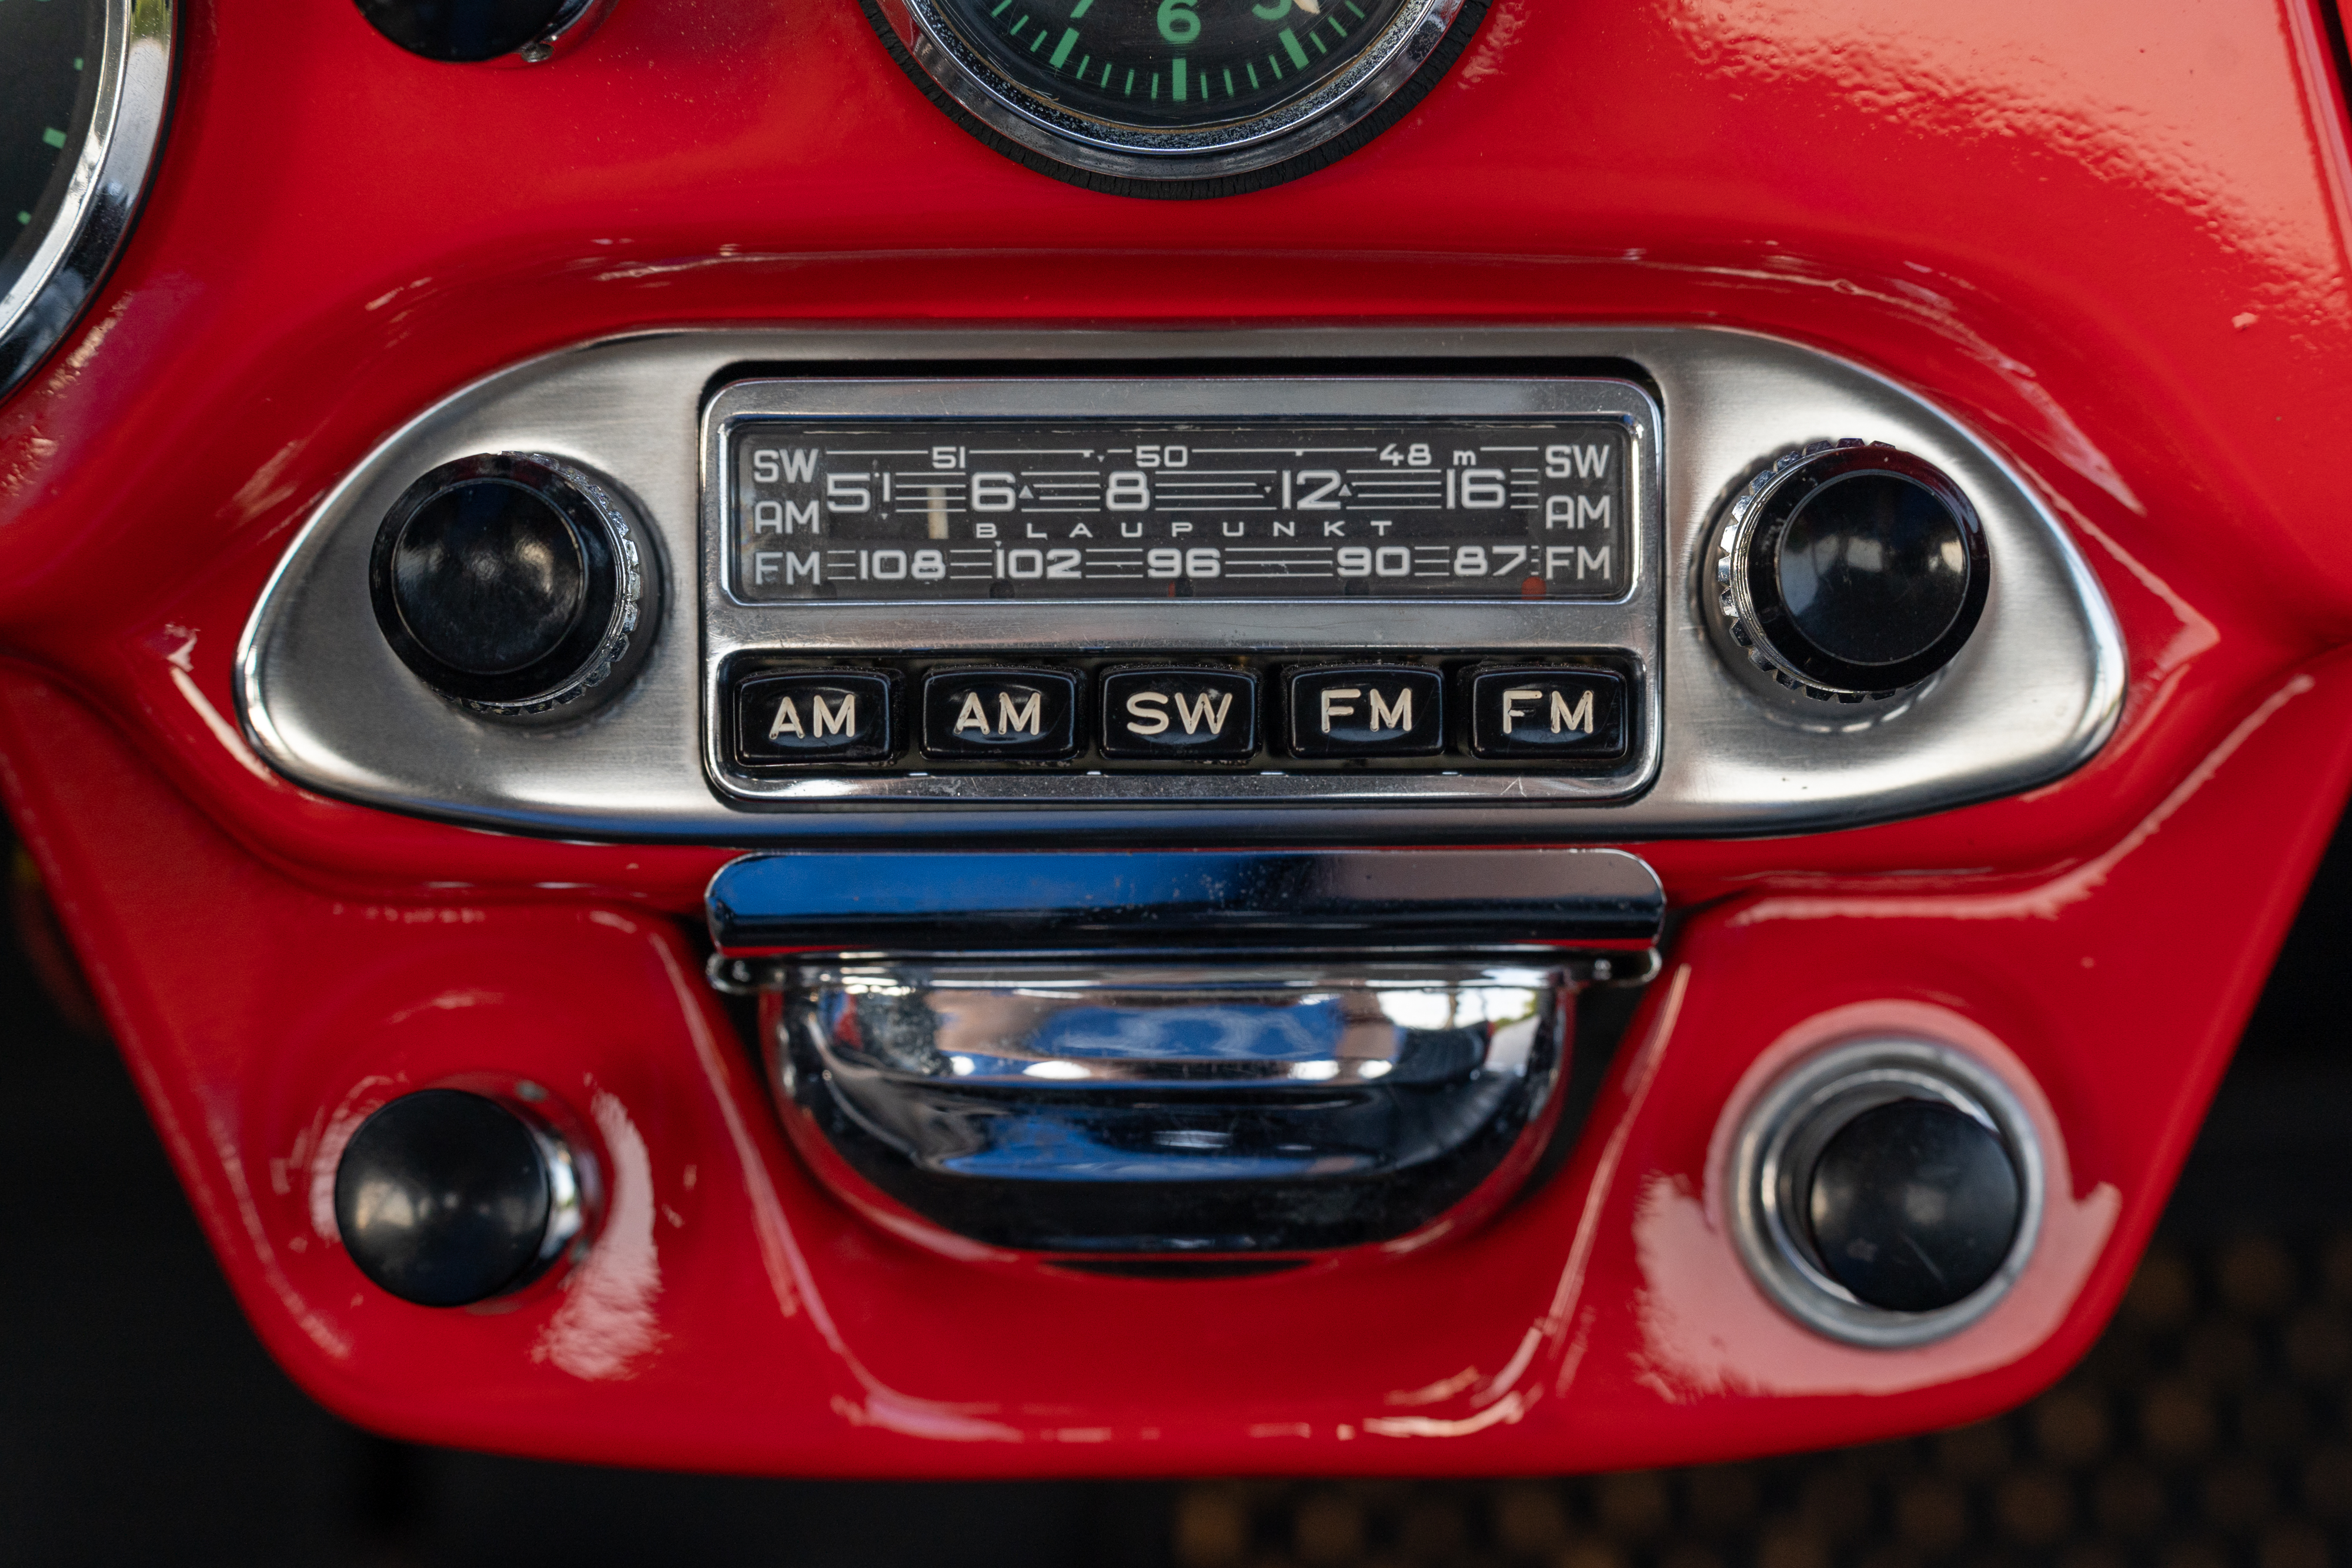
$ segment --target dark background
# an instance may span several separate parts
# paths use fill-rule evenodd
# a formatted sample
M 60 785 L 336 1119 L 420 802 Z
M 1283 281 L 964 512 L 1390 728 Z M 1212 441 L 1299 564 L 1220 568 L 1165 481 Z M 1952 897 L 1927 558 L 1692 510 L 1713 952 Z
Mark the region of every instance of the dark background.
M 1150 1565 L 1267 1568 L 1286 1564 L 1545 1564 L 1566 1568 L 1895 1568 L 1948 1563 L 2316 1568 L 2352 1558 L 2352 1173 L 2344 1158 L 2352 1094 L 2339 978 L 2352 933 L 2352 835 L 2338 831 L 2123 1312 L 2079 1369 L 2025 1410 L 1968 1429 L 1860 1449 L 1731 1466 L 1547 1482 L 807 1483 L 607 1471 L 418 1448 L 363 1434 L 313 1406 L 266 1358 L 233 1304 L 113 1048 L 77 1009 L 29 863 L 12 851 L 16 897 L 0 959 L 0 1564 L 119 1563 L 616 1565 L 635 1563 Z

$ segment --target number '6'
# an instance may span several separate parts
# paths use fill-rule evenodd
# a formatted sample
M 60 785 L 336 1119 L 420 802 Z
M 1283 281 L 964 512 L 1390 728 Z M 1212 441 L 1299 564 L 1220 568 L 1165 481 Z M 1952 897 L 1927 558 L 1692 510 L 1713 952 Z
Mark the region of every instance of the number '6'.
M 1202 29 L 1201 20 L 1192 7 L 1197 0 L 1161 0 L 1158 13 L 1158 25 L 1163 37 L 1172 44 L 1186 45 L 1197 39 Z

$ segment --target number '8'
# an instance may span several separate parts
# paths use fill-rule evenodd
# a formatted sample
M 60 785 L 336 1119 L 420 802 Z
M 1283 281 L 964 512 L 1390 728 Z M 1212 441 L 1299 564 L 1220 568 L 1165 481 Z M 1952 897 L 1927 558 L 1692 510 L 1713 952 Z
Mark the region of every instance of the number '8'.
M 1161 0 L 1158 12 L 1159 29 L 1166 40 L 1175 45 L 1187 45 L 1198 38 L 1202 29 L 1202 23 L 1193 7 L 1197 0 Z

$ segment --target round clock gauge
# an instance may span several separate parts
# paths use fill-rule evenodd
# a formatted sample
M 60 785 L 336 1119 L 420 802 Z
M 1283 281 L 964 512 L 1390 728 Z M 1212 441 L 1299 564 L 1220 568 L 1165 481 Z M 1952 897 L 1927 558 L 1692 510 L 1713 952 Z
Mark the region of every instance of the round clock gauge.
M 1235 193 L 1295 178 L 1346 154 L 1397 120 L 1432 88 L 1473 35 L 1488 0 L 861 0 L 887 45 L 940 105 L 981 139 L 1032 168 L 1097 189 L 1143 196 L 1193 197 Z

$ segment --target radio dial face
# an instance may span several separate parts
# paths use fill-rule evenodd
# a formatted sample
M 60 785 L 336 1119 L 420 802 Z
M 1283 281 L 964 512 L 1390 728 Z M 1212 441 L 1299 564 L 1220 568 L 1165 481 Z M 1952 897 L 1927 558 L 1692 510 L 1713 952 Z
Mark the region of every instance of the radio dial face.
M 741 603 L 869 600 L 927 601 L 1252 599 L 1619 600 L 1633 574 L 1631 425 L 1622 415 L 1541 420 L 979 421 L 743 421 L 730 425 L 730 589 Z

